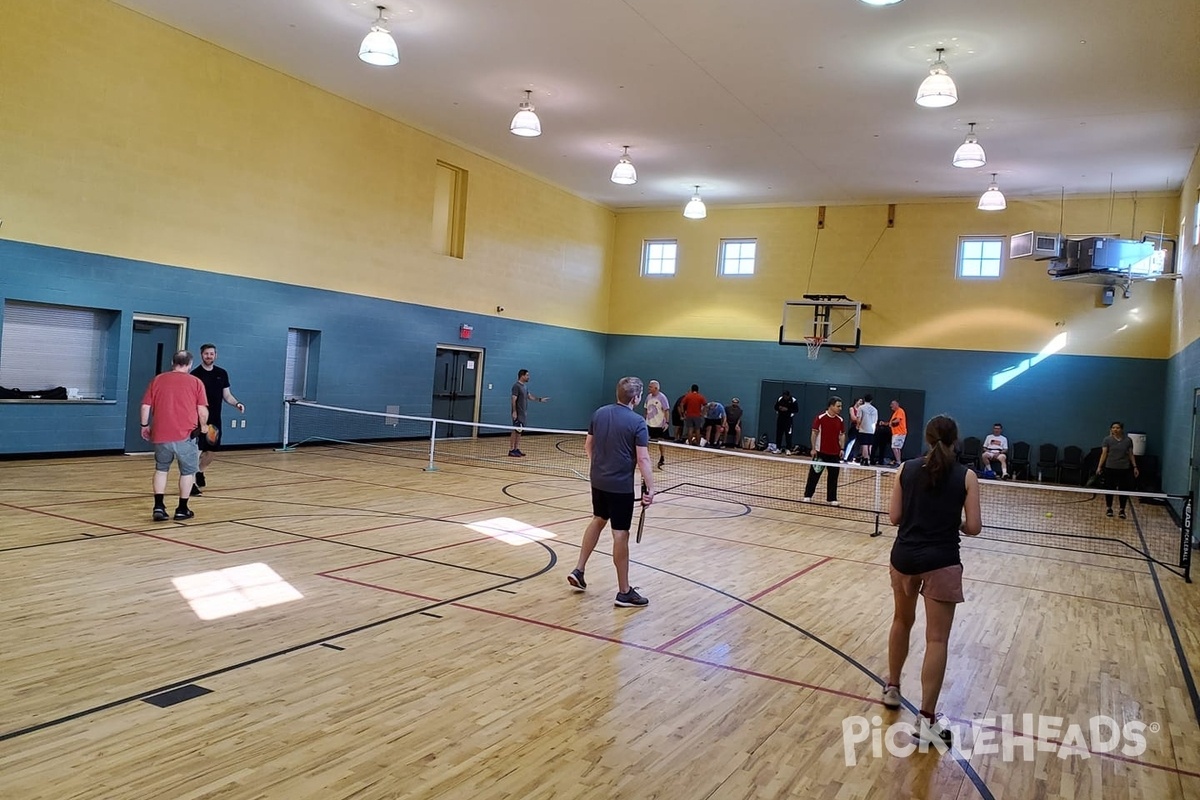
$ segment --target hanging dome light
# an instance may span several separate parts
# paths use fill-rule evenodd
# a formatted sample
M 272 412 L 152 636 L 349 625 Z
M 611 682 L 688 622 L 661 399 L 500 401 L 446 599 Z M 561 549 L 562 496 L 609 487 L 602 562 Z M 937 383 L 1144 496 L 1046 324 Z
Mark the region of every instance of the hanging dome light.
M 628 155 L 629 145 L 623 146 L 624 151 L 618 162 L 612 171 L 610 180 L 615 184 L 624 185 L 632 185 L 637 183 L 637 175 L 636 170 Z
M 980 198 L 977 209 L 987 211 L 997 211 L 1006 209 L 1006 200 L 1004 196 L 997 187 L 996 178 L 997 173 L 992 173 L 992 181 L 987 190 Z
M 920 86 L 916 98 L 916 103 L 924 107 L 937 108 L 950 106 L 958 101 L 956 86 L 948 73 L 948 66 L 942 58 L 945 48 L 935 48 L 938 56 L 936 61 L 931 65 L 930 73 L 924 80 Z
M 685 207 L 683 214 L 687 219 L 704 219 L 707 215 L 706 207 L 699 195 L 699 190 L 700 186 L 696 184 L 694 194 Z
M 524 137 L 536 137 L 542 134 L 540 120 L 534 111 L 534 107 L 530 102 L 531 90 L 525 90 L 526 100 L 519 105 L 519 110 L 514 116 L 510 125 L 510 132 L 516 135 Z
M 901 0 L 860 0 L 865 4 L 878 7 L 892 5 L 901 2 Z
M 397 44 L 390 34 L 384 16 L 385 6 L 377 6 L 379 16 L 370 31 L 363 40 L 360 47 L 359 58 L 366 63 L 377 66 L 394 66 L 400 62 Z
M 984 166 L 986 162 L 985 152 L 974 133 L 974 127 L 976 123 L 972 122 L 969 126 L 969 132 L 965 139 L 964 143 L 959 146 L 954 155 L 952 162 L 953 166 L 961 168 L 976 168 Z

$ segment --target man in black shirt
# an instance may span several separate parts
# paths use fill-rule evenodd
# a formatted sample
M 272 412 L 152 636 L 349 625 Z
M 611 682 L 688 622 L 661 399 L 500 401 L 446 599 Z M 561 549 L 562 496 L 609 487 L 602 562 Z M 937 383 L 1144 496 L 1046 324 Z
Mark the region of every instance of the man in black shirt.
M 245 408 L 233 395 L 230 388 L 230 380 L 227 371 L 215 365 L 217 354 L 215 344 L 205 343 L 200 348 L 201 364 L 191 374 L 198 378 L 204 385 L 208 403 L 208 422 L 218 430 L 218 440 L 214 443 L 209 443 L 206 436 L 200 436 L 199 440 L 201 455 L 195 484 L 190 495 L 197 496 L 203 493 L 199 490 L 206 486 L 205 470 L 212 462 L 219 447 L 223 430 L 221 420 L 221 409 L 224 402 L 236 407 L 240 413 L 244 414 Z
M 781 452 L 790 452 L 793 448 L 793 438 L 792 427 L 793 419 L 799 408 L 798 403 L 789 390 L 784 390 L 773 407 L 777 414 L 775 443 Z

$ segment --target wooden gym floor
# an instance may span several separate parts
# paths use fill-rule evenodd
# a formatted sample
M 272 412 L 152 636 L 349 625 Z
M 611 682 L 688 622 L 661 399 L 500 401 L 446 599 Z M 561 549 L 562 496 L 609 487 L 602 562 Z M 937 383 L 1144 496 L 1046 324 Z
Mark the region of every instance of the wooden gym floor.
M 616 609 L 607 533 L 588 568 L 589 591 L 572 594 L 566 583 L 590 509 L 586 483 L 487 466 L 455 466 L 425 473 L 420 460 L 332 448 L 224 452 L 209 472 L 209 486 L 188 523 L 150 521 L 150 458 L 114 457 L 0 462 L 0 796 L 7 800 L 117 798 L 670 798 L 1200 798 L 1200 729 L 1180 656 L 1200 665 L 1200 590 L 1141 562 L 987 541 L 964 544 L 968 596 L 956 620 L 941 709 L 966 728 L 958 751 L 874 755 L 869 741 L 845 749 L 844 720 L 913 721 L 912 709 L 888 713 L 878 702 L 891 609 L 887 562 L 894 529 L 875 539 L 861 523 L 666 495 L 651 509 L 644 543 L 633 546 L 632 578 L 652 600 L 648 609 Z M 1023 714 L 1054 716 L 1084 727 L 1097 714 L 1147 724 L 1145 752 L 1131 755 L 1059 747 L 1065 733 L 1023 729 Z M 1013 758 L 979 752 L 971 721 L 1007 714 L 1043 749 Z M 205 574 L 203 598 L 232 614 L 202 620 L 172 580 Z M 919 698 L 923 611 L 903 679 L 906 698 Z

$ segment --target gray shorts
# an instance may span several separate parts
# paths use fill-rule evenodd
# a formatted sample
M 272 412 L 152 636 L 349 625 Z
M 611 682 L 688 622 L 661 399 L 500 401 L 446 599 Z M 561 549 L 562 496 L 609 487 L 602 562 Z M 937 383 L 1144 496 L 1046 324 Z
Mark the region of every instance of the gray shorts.
M 167 472 L 173 460 L 177 458 L 181 476 L 192 476 L 199 470 L 199 448 L 195 440 L 191 438 L 175 442 L 159 443 L 154 445 L 156 471 Z

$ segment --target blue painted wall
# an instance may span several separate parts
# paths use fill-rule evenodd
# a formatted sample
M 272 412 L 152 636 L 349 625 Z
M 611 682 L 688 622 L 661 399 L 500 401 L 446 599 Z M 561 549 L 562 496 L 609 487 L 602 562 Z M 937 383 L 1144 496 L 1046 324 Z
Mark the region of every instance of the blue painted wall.
M 114 369 L 105 394 L 116 403 L 0 404 L 0 454 L 123 449 L 126 403 L 140 401 L 140 390 L 130 399 L 128 385 L 133 313 L 158 314 L 189 319 L 188 346 L 195 351 L 207 340 L 218 344 L 219 363 L 230 372 L 235 395 L 247 405 L 247 428 L 226 431 L 226 444 L 275 444 L 281 441 L 283 382 L 288 327 L 321 331 L 317 402 L 383 412 L 388 404 L 400 406 L 402 414 L 429 415 L 431 409 L 436 345 L 468 344 L 486 349 L 481 422 L 508 424 L 509 391 L 519 368 L 531 369 L 535 394 L 552 396 L 552 403 L 531 407 L 529 422 L 536 427 L 582 428 L 601 393 L 605 335 L 486 316 L 28 244 L 0 240 L 0 302 L 8 299 L 117 310 L 121 316 Z M 458 331 L 463 322 L 474 327 L 470 342 L 459 342 Z
M 1200 340 L 1196 340 L 1168 361 L 1164 418 L 1166 439 L 1164 448 L 1164 490 L 1174 493 L 1185 493 L 1189 491 L 1193 480 L 1189 466 L 1193 433 L 1193 399 L 1195 390 L 1200 387 Z
M 901 348 L 863 347 L 851 354 L 823 350 L 816 361 L 807 360 L 805 347 L 781 347 L 778 343 L 623 336 L 609 336 L 606 353 L 605 385 L 610 396 L 619 377 L 631 374 L 659 381 L 672 401 L 696 382 L 706 396 L 726 402 L 737 395 L 746 409 L 743 431 L 756 430 L 760 381 L 766 379 L 856 385 L 888 386 L 926 391 L 926 416 L 944 412 L 956 417 L 963 436 L 985 436 L 995 421 L 1001 421 L 1011 442 L 1024 440 L 1036 447 L 1042 443 L 1080 446 L 1085 452 L 1100 445 L 1113 419 L 1123 419 L 1129 431 L 1147 433 L 1148 453 L 1163 453 L 1162 399 L 1166 386 L 1167 364 L 1164 360 L 1053 355 L 995 390 L 990 389 L 993 374 L 1009 369 L 1034 354 Z M 820 413 L 819 409 L 802 409 L 801 416 Z M 1193 363 L 1200 374 L 1200 358 Z M 918 426 L 910 420 L 910 431 Z

